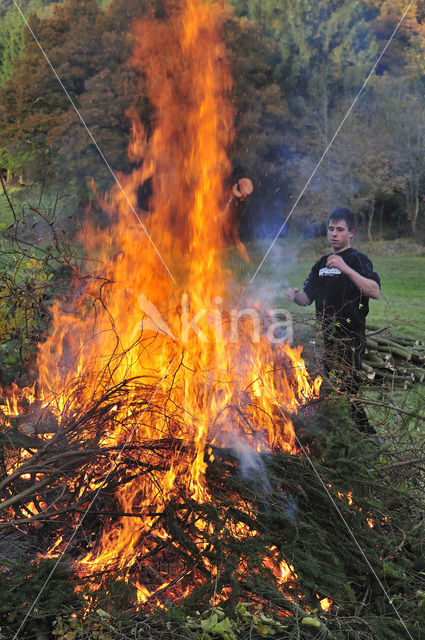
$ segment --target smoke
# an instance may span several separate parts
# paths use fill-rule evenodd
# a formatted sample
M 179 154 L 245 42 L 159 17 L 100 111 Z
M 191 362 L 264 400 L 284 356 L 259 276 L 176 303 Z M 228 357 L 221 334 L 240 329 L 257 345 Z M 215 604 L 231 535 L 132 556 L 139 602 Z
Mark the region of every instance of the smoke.
M 228 448 L 232 450 L 239 463 L 241 477 L 251 483 L 258 488 L 260 493 L 267 497 L 274 491 L 266 467 L 263 456 L 254 446 L 258 443 L 258 439 L 251 445 L 238 434 L 233 431 L 225 435 L 225 443 Z M 298 501 L 289 492 L 282 492 L 279 502 L 279 506 L 285 515 L 292 520 L 296 517 L 298 506 Z M 266 505 L 270 508 L 269 502 L 267 498 Z
M 289 285 L 287 274 L 298 257 L 298 249 L 286 242 L 277 241 L 273 246 L 266 260 L 251 284 L 250 281 L 262 259 L 270 247 L 270 240 L 263 239 L 249 245 L 248 250 L 250 254 L 251 262 L 246 268 L 246 273 L 239 281 L 235 279 L 227 289 L 227 297 L 225 304 L 229 307 L 239 310 L 241 314 L 246 310 L 256 310 L 267 326 L 268 320 L 273 321 L 274 314 L 278 309 L 280 314 L 291 311 L 285 298 L 284 291 Z M 234 297 L 230 298 L 231 291 Z
M 266 467 L 260 453 L 250 444 L 244 440 L 241 436 L 233 431 L 225 435 L 225 443 L 234 453 L 239 462 L 242 479 L 249 480 L 259 487 L 263 493 L 271 493 L 271 486 Z
M 295 519 L 298 507 L 298 503 L 297 496 L 295 499 L 290 493 L 284 493 L 282 501 L 281 507 L 286 516 L 292 520 Z

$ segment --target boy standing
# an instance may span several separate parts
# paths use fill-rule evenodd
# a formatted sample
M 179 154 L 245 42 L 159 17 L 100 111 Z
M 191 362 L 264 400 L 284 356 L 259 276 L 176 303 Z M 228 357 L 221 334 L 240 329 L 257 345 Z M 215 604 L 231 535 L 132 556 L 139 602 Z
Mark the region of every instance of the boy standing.
M 285 291 L 286 299 L 301 306 L 309 305 L 315 300 L 317 317 L 323 329 L 324 345 L 324 362 L 326 371 L 336 370 L 344 388 L 352 397 L 356 397 L 359 387 L 359 374 L 365 347 L 365 329 L 366 319 L 369 309 L 369 298 L 379 299 L 380 293 L 380 278 L 373 270 L 373 266 L 368 257 L 350 246 L 355 230 L 355 215 L 350 209 L 340 207 L 331 212 L 328 221 L 328 238 L 332 248 L 332 253 L 323 256 L 314 264 L 302 290 L 290 288 Z M 353 399 L 350 404 L 350 414 L 357 428 L 365 433 L 375 433 L 369 422 L 362 406 Z

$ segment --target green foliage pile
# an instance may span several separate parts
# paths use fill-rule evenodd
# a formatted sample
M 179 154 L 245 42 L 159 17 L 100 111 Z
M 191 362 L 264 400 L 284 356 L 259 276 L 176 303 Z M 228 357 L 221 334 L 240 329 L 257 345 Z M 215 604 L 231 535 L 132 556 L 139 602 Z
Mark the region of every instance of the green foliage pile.
M 83 640 L 90 637 L 101 640 L 112 640 L 119 636 L 153 640 L 159 637 L 170 639 L 176 636 L 190 640 L 241 640 L 248 637 L 257 640 L 266 637 L 289 637 L 287 629 L 293 625 L 273 615 L 267 615 L 249 602 L 240 602 L 228 616 L 221 606 L 209 608 L 202 612 L 196 611 L 194 615 L 186 615 L 183 609 L 171 609 L 161 616 L 153 614 L 125 619 L 116 619 L 101 609 L 84 620 L 60 616 L 54 623 L 53 635 L 57 638 L 66 638 L 66 640 Z M 309 616 L 304 618 L 304 629 L 308 626 L 324 629 L 318 617 Z M 312 636 L 302 633 L 302 621 L 298 629 L 298 638 Z
M 0 586 L 2 595 L 0 603 L 0 625 L 2 629 L 18 628 L 29 605 L 40 591 L 48 579 L 49 587 L 43 591 L 29 618 L 27 628 L 33 634 L 50 633 L 54 621 L 61 612 L 70 615 L 75 609 L 79 610 L 82 605 L 81 599 L 74 594 L 74 586 L 68 572 L 64 567 L 60 566 L 54 570 L 55 560 L 48 560 L 42 559 L 30 565 L 21 558 L 13 562 L 1 556 L 2 572 L 0 576 Z
M 275 452 L 257 458 L 257 469 L 243 475 L 244 468 L 237 458 L 237 451 L 213 448 L 214 460 L 208 464 L 207 481 L 212 500 L 201 505 L 180 491 L 156 518 L 169 535 L 141 553 L 125 581 L 121 573 L 80 578 L 81 587 L 88 590 L 93 614 L 99 608 L 111 618 L 107 633 L 137 637 L 170 637 L 175 634 L 194 639 L 204 634 L 225 640 L 270 635 L 281 638 L 308 638 L 319 631 L 325 637 L 350 640 L 367 638 L 394 639 L 406 636 L 406 627 L 414 640 L 420 639 L 425 620 L 425 558 L 423 547 L 424 478 L 415 465 L 403 465 L 403 475 L 399 471 L 400 446 L 393 452 L 352 431 L 345 404 L 330 395 L 314 416 L 310 410 L 296 420 L 296 429 L 310 450 L 310 458 Z M 24 530 L 37 537 L 37 551 L 50 545 L 59 525 L 70 541 L 69 558 L 85 552 L 87 541 L 98 535 L 103 511 L 108 522 L 119 509 L 110 490 L 136 473 L 151 473 L 147 462 L 164 465 L 168 446 L 182 446 L 181 442 L 132 443 L 131 451 L 123 452 L 121 463 L 92 505 L 76 536 L 69 538 L 93 492 L 88 490 L 81 496 L 81 483 L 91 456 L 106 456 L 108 452 L 94 449 L 94 441 L 83 443 L 77 434 L 89 417 L 79 416 L 33 456 L 22 461 L 21 473 L 40 467 L 34 492 L 43 495 L 40 479 L 55 459 L 58 471 L 44 482 L 52 484 L 45 498 L 50 505 L 31 518 L 19 511 L 31 497 L 30 486 L 13 500 L 6 500 L 2 527 L 9 543 L 18 536 L 10 520 L 10 508 L 14 509 L 22 543 Z M 167 608 L 180 597 L 178 613 L 153 617 L 131 611 L 134 595 L 133 580 L 140 579 Z M 3 612 L 2 633 L 8 639 L 16 630 L 16 622 L 8 616 L 17 604 L 24 615 L 38 592 L 36 585 L 23 604 L 20 594 L 9 587 L 15 579 L 13 572 L 1 573 L 2 588 L 12 593 Z M 101 429 L 111 429 L 110 405 L 123 396 L 124 388 L 120 386 L 115 398 L 109 394 L 103 408 L 99 405 L 89 418 Z M 63 620 L 58 622 L 58 637 L 75 638 L 90 637 L 87 620 L 81 628 Z M 78 502 L 66 504 L 66 484 L 74 486 L 79 477 Z M 275 573 L 282 560 L 294 567 L 282 585 Z M 38 615 L 52 616 L 51 604 L 41 600 L 37 607 Z M 334 603 L 327 614 L 320 609 L 319 599 L 329 597 Z M 2 438 L 6 453 L 15 442 Z M 74 605 L 78 620 L 83 616 L 82 609 Z M 155 541 L 155 523 L 148 537 Z M 191 591 L 187 597 L 177 596 L 187 588 Z M 60 501 L 54 486 L 62 487 Z M 147 600 L 145 612 L 155 605 Z M 60 458 L 59 444 L 65 448 Z M 27 572 L 36 573 L 35 564 Z M 67 511 L 74 516 L 63 519 Z M 162 584 L 171 578 L 169 587 Z M 222 609 L 211 610 L 212 604 Z

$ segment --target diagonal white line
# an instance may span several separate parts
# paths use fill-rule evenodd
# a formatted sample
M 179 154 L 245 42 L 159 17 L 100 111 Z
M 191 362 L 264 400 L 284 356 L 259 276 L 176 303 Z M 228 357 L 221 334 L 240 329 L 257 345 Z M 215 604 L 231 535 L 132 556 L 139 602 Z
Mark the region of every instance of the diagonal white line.
M 175 279 L 161 255 L 142 220 L 129 199 L 122 185 L 98 144 L 69 93 L 57 73 L 44 50 L 30 26 L 23 13 L 18 5 L 16 0 L 12 1 L 19 12 L 25 24 L 39 48 L 60 85 L 85 129 L 100 155 L 102 159 L 125 198 L 132 211 L 142 228 L 173 282 L 176 283 Z
M 398 611 L 394 605 L 391 598 L 385 588 L 358 541 L 351 529 L 339 507 L 314 465 L 310 457 L 298 437 L 294 428 L 293 432 L 298 445 L 306 458 L 315 474 L 326 492 L 328 497 L 344 524 L 351 537 L 378 583 L 390 604 L 407 633 L 410 639 L 413 640 L 413 638 L 406 626 Z M 265 381 L 254 360 L 252 358 L 252 362 L 257 372 L 265 387 L 276 404 L 284 419 L 287 419 L 272 391 Z
M 272 242 L 268 250 L 261 261 L 250 281 L 250 286 L 264 263 L 282 231 L 293 213 L 297 205 L 323 161 L 334 141 L 338 135 L 345 122 L 364 90 L 371 77 L 394 37 L 405 18 L 408 12 L 415 0 L 411 0 L 408 6 L 392 34 L 372 68 L 370 72 L 346 113 L 314 169 L 302 190 L 298 196 L 293 206 Z
M 112 467 L 95 493 L 87 508 L 84 512 L 65 547 L 58 558 L 36 597 L 29 608 L 18 629 L 13 638 L 15 640 L 18 636 L 28 618 L 41 596 L 72 541 L 80 528 L 88 512 L 102 489 L 105 485 L 110 476 L 116 468 L 124 450 L 127 446 L 145 413 L 151 404 L 161 383 L 166 377 L 171 367 L 177 356 L 176 354 L 170 363 L 164 375 L 159 381 L 152 394 L 145 408 L 133 427 L 126 440 L 117 454 L 114 460 Z

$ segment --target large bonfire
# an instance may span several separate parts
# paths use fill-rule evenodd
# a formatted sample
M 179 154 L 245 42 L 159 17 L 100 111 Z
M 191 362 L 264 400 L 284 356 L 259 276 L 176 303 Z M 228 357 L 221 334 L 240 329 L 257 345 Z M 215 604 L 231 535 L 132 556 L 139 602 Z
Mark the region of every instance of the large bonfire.
M 150 131 L 146 131 L 136 112 L 130 112 L 132 136 L 128 154 L 137 167 L 130 175 L 119 175 L 119 182 L 100 203 L 111 223 L 103 230 L 85 225 L 84 243 L 88 254 L 103 266 L 95 276 L 77 281 L 66 301 L 57 301 L 53 308 L 53 328 L 49 338 L 41 345 L 37 362 L 39 399 L 44 412 L 58 421 L 58 434 L 76 430 L 80 415 L 91 415 L 102 404 L 103 412 L 97 423 L 82 420 L 78 435 L 110 455 L 86 464 L 83 482 L 73 495 L 87 509 L 87 485 L 94 496 L 116 472 L 125 451 L 139 451 L 113 499 L 118 518 L 104 518 L 101 535 L 74 565 L 79 576 L 118 575 L 136 585 L 139 603 L 176 584 L 175 576 L 161 572 L 146 585 L 135 567 L 170 537 L 158 518 L 170 503 L 178 503 L 182 494 L 200 504 L 211 501 L 206 478 L 207 463 L 213 460 L 212 447 L 230 447 L 252 460 L 260 452 L 278 450 L 297 453 L 290 414 L 318 393 L 319 381 L 311 382 L 300 354 L 302 349 L 269 340 L 257 311 L 237 310 L 225 314 L 223 306 L 232 304 L 232 275 L 223 263 L 231 166 L 227 153 L 233 138 L 233 117 L 230 93 L 232 82 L 219 32 L 219 7 L 199 0 L 188 0 L 174 10 L 167 21 L 145 19 L 134 26 L 135 46 L 132 63 L 141 69 L 155 113 Z M 138 210 L 138 189 L 151 180 L 153 193 L 147 211 Z M 47 556 L 62 553 L 68 540 L 59 535 Z M 200 518 L 196 524 L 201 552 L 208 524 Z M 278 558 L 274 571 L 284 581 L 291 570 Z M 240 535 L 256 536 L 256 531 L 240 523 Z M 148 472 L 134 473 L 134 465 Z M 211 570 L 205 557 L 203 569 Z M 53 503 L 45 509 L 55 512 Z

